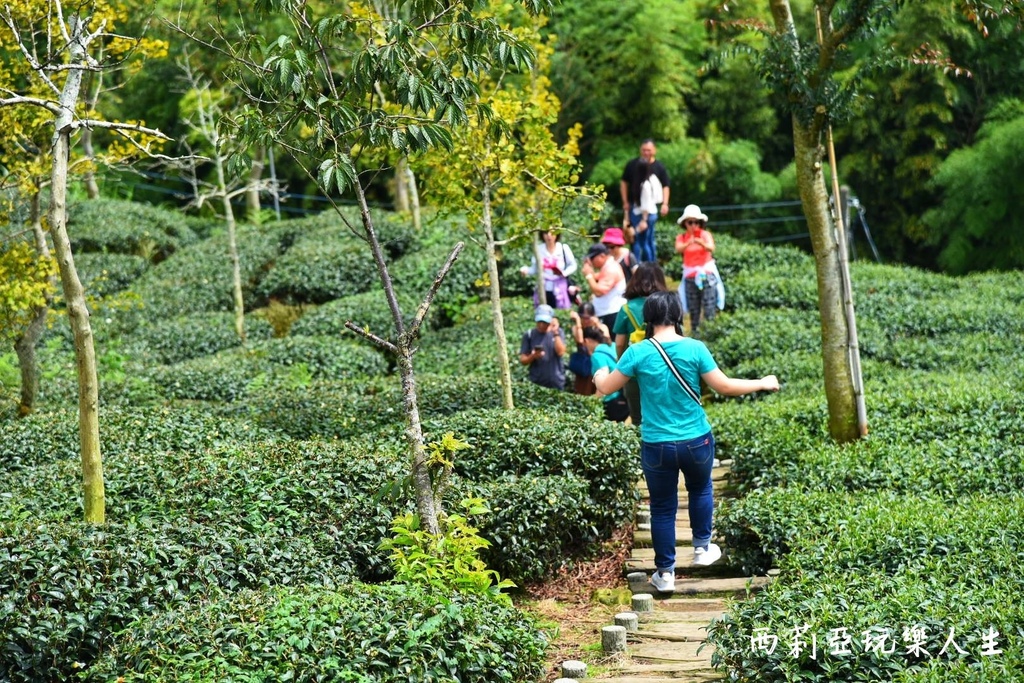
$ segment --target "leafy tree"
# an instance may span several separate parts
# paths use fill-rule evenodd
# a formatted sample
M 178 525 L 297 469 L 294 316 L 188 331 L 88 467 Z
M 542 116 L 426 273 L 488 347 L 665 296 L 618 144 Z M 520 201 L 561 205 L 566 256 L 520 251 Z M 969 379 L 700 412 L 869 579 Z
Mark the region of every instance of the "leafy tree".
M 424 445 L 413 362 L 417 339 L 435 293 L 463 247 L 457 243 L 408 325 L 394 288 L 385 253 L 373 224 L 364 187 L 372 175 L 357 173 L 357 158 L 383 149 L 412 154 L 437 145 L 452 148 L 452 127 L 464 125 L 474 116 L 490 116 L 491 108 L 477 103 L 479 75 L 498 68 L 529 68 L 534 55 L 528 44 L 500 24 L 483 0 L 462 0 L 441 4 L 426 0 L 410 0 L 395 14 L 356 1 L 338 9 L 306 1 L 261 0 L 253 5 L 260 21 L 270 15 L 285 16 L 292 30 L 265 44 L 255 34 L 239 45 L 222 46 L 235 54 L 242 69 L 258 80 L 259 88 L 245 93 L 252 104 L 237 115 L 240 132 L 249 144 L 275 144 L 286 150 L 325 193 L 354 192 L 362 223 L 349 228 L 366 243 L 375 263 L 394 322 L 394 335 L 389 340 L 371 333 L 350 320 L 347 326 L 395 356 L 402 383 L 412 477 L 421 524 L 430 534 L 441 534 L 441 483 L 449 466 L 429 459 Z M 544 0 L 524 0 L 525 8 L 536 14 L 545 6 Z
M 507 342 L 501 305 L 497 248 L 534 233 L 538 226 L 560 226 L 560 207 L 572 198 L 590 192 L 599 204 L 595 189 L 579 186 L 578 140 L 581 133 L 579 126 L 569 129 L 569 140 L 562 146 L 556 142 L 550 128 L 558 118 L 559 100 L 550 92 L 547 72 L 551 48 L 542 43 L 537 27 L 521 29 L 520 35 L 538 54 L 529 79 L 517 79 L 507 73 L 481 80 L 481 99 L 495 113 L 494 121 L 472 119 L 468 125 L 454 130 L 454 149 L 428 152 L 422 160 L 429 170 L 427 194 L 437 199 L 442 206 L 466 212 L 469 238 L 486 251 L 491 303 L 504 408 L 513 408 L 512 383 Z M 506 228 L 506 239 L 499 241 L 497 237 L 499 224 Z M 483 234 L 482 241 L 477 238 L 477 225 Z
M 587 133 L 585 153 L 588 157 L 604 156 L 616 139 L 625 139 L 633 154 L 640 140 L 649 137 L 670 142 L 684 137 L 690 124 L 687 101 L 697 90 L 698 65 L 703 48 L 704 26 L 696 17 L 695 3 L 682 0 L 650 0 L 640 3 L 627 3 L 614 0 L 564 0 L 552 13 L 552 28 L 559 37 L 557 51 L 552 60 L 553 88 L 562 102 L 561 133 L 579 121 Z
M 83 74 L 123 62 L 141 42 L 115 33 L 113 28 L 124 12 L 101 0 L 78 4 L 66 11 L 61 3 L 42 0 L 25 0 L 0 7 L 0 44 L 5 46 L 6 69 L 0 83 L 0 107 L 26 107 L 35 109 L 50 130 L 49 163 L 50 201 L 48 211 L 49 228 L 74 339 L 79 389 L 79 418 L 86 522 L 104 523 L 105 507 L 99 432 L 96 356 L 84 289 L 77 273 L 66 227 L 66 207 L 72 137 L 86 127 L 115 131 L 130 146 L 145 152 L 161 133 L 138 124 L 106 121 L 89 117 L 80 110 Z
M 1020 35 L 1011 22 L 994 23 L 986 37 L 957 3 L 946 0 L 925 0 L 903 4 L 889 24 L 859 48 L 863 62 L 878 54 L 892 56 L 881 63 L 860 84 L 861 97 L 854 114 L 836 132 L 843 180 L 851 185 L 869 213 L 875 238 L 888 258 L 935 268 L 938 243 L 921 217 L 937 200 L 932 182 L 945 158 L 954 150 L 974 143 L 981 122 L 1002 97 L 1024 97 L 1024 62 L 1020 58 Z
M 188 92 L 179 103 L 182 114 L 181 118 L 189 130 L 183 142 L 189 153 L 187 158 L 193 193 L 193 204 L 200 209 L 206 201 L 218 200 L 223 211 L 228 240 L 228 253 L 231 265 L 235 331 L 242 345 L 246 342 L 245 317 L 240 258 L 237 240 L 237 224 L 231 199 L 242 195 L 251 196 L 253 188 L 260 185 L 251 174 L 246 181 L 230 178 L 226 170 L 227 159 L 239 152 L 236 140 L 222 134 L 218 127 L 225 107 L 231 103 L 225 90 L 213 88 L 209 79 L 203 75 L 195 64 L 196 58 L 186 50 L 181 61 L 181 67 Z M 212 182 L 201 181 L 196 168 L 196 150 L 202 154 L 207 154 L 215 170 Z M 255 208 L 258 213 L 258 200 Z
M 976 145 L 953 152 L 942 164 L 935 177 L 935 184 L 941 191 L 942 200 L 938 206 L 924 214 L 922 221 L 932 229 L 931 242 L 943 245 L 938 260 L 944 269 L 957 273 L 981 269 L 1014 269 L 1024 267 L 1024 215 L 1020 210 L 1020 179 L 1024 173 L 1024 103 L 1015 100 L 1005 102 L 993 111 L 980 131 Z

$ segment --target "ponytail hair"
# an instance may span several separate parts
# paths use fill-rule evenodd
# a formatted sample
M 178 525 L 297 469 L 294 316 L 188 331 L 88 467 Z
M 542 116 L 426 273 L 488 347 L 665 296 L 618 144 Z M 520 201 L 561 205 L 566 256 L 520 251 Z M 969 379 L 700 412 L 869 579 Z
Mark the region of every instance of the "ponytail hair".
M 660 291 L 651 293 L 644 304 L 643 313 L 646 330 L 646 338 L 651 338 L 654 334 L 654 327 L 672 325 L 678 335 L 683 336 L 682 320 L 683 314 L 681 301 L 677 292 Z

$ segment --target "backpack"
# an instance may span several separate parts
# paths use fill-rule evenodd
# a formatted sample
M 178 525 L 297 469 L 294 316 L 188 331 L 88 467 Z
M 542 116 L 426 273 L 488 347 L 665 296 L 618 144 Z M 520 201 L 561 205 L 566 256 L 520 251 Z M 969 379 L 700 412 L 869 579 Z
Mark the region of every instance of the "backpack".
M 634 331 L 630 333 L 629 338 L 630 345 L 642 342 L 646 337 L 645 324 L 638 323 L 635 317 L 629 308 L 628 303 L 623 305 L 623 309 L 634 327 Z

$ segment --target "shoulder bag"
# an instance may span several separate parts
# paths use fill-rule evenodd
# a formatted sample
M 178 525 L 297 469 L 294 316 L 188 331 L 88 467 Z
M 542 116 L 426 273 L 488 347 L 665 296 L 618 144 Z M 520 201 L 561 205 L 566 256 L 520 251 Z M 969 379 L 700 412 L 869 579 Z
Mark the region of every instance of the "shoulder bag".
M 685 381 L 674 364 L 668 356 L 661 344 L 656 339 L 650 338 L 654 345 L 683 389 L 698 405 L 702 405 L 702 401 L 699 393 L 695 392 Z

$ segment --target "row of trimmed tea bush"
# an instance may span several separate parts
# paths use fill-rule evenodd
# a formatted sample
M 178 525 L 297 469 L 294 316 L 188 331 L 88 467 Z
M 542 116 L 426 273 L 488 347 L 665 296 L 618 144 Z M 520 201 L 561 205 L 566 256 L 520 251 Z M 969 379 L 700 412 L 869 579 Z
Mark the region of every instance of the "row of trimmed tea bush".
M 756 599 L 734 604 L 723 620 L 711 626 L 708 640 L 716 646 L 715 660 L 740 681 L 835 681 L 915 680 L 919 670 L 930 680 L 1018 680 L 1024 658 L 1020 637 L 1024 608 L 1010 598 L 1024 589 L 1020 535 L 1024 532 L 1024 498 L 1017 492 L 1007 495 L 963 495 L 954 503 L 926 494 L 909 496 L 889 492 L 834 495 L 787 489 L 775 489 L 745 497 L 719 516 L 719 527 L 728 527 L 727 538 L 754 537 L 770 554 L 783 552 L 780 575 Z M 849 652 L 839 652 L 837 635 L 850 635 Z M 940 654 L 949 637 L 954 636 L 963 653 L 950 647 Z M 806 626 L 799 639 L 808 647 L 794 649 L 794 637 Z M 1000 652 L 986 651 L 986 633 Z M 817 656 L 812 658 L 811 637 L 817 637 Z M 758 559 L 749 554 L 744 560 L 756 564 Z M 918 641 L 924 651 L 909 650 Z M 774 635 L 777 648 L 769 648 Z
M 138 622 L 121 638 L 114 649 L 86 674 L 89 681 L 325 680 L 388 683 L 459 680 L 468 683 L 515 683 L 538 680 L 543 676 L 547 638 L 534 622 L 519 611 L 486 599 L 462 595 L 440 596 L 406 585 L 374 586 L 355 584 L 336 588 L 292 587 L 261 592 L 243 591 L 227 598 L 214 600 L 196 609 L 182 609 Z
M 341 383 L 315 380 L 306 385 L 269 384 L 259 388 L 250 387 L 243 403 L 210 406 L 211 412 L 250 419 L 255 424 L 293 438 L 345 438 L 404 428 L 406 418 L 402 405 L 402 389 L 396 377 L 386 377 Z M 421 418 L 438 417 L 472 410 L 493 408 L 501 403 L 501 389 L 498 378 L 479 374 L 464 375 L 455 383 L 449 375 L 417 374 L 417 393 Z M 524 381 L 514 381 L 513 386 L 514 405 L 525 408 L 536 408 L 569 417 L 581 425 L 597 421 L 601 418 L 600 405 L 594 399 L 566 392 L 559 392 Z
M 872 399 L 871 433 L 863 440 L 840 446 L 827 439 L 825 406 L 817 396 L 785 398 L 759 405 L 752 414 L 726 404 L 715 406 L 712 413 L 722 454 L 733 459 L 731 484 L 741 493 L 760 487 L 785 485 L 832 491 L 884 488 L 905 491 L 931 491 L 951 498 L 961 491 L 1017 491 L 1024 483 L 1024 463 L 1013 454 L 1024 446 L 1024 398 L 1011 381 L 976 382 L 973 375 L 919 373 L 866 384 Z

